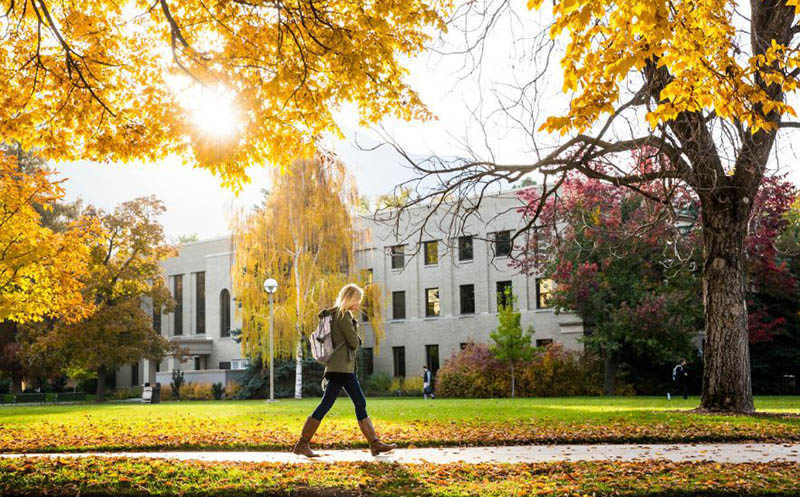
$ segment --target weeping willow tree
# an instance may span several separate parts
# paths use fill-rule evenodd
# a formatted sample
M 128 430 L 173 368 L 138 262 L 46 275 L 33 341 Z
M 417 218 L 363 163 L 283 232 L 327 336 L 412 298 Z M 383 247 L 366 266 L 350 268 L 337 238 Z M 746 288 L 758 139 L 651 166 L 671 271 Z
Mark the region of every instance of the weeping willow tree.
M 283 358 L 294 356 L 296 360 L 295 398 L 302 396 L 303 339 L 315 329 L 319 310 L 333 304 L 340 288 L 348 282 L 356 282 L 366 289 L 364 310 L 378 340 L 383 334 L 380 288 L 371 282 L 369 273 L 356 268 L 356 254 L 368 236 L 359 228 L 357 218 L 359 198 L 354 180 L 343 163 L 330 156 L 318 155 L 312 159 L 299 160 L 282 172 L 276 168 L 272 175 L 272 187 L 263 205 L 249 211 L 240 211 L 233 217 L 232 228 L 234 238 L 235 260 L 232 270 L 233 291 L 242 306 L 237 311 L 242 317 L 242 348 L 247 357 L 260 357 L 266 366 L 269 360 L 269 301 L 262 284 L 267 277 L 276 279 L 279 287 L 274 296 L 275 311 L 274 348 L 276 357 Z

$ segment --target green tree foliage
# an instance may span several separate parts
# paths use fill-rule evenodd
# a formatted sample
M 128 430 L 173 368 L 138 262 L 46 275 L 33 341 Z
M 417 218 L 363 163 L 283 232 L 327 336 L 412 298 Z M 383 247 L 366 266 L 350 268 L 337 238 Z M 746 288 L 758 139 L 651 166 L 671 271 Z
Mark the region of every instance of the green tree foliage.
M 508 365 L 511 377 L 511 396 L 515 398 L 515 366 L 521 362 L 530 360 L 534 351 L 531 341 L 535 330 L 530 326 L 524 331 L 521 325 L 521 313 L 514 310 L 515 297 L 511 295 L 510 289 L 506 289 L 504 301 L 499 303 L 498 320 L 498 328 L 489 335 L 492 342 L 491 351 L 495 358 Z
M 199 241 L 199 237 L 197 233 L 184 234 L 180 235 L 177 238 L 176 243 L 180 245 L 191 243 Z

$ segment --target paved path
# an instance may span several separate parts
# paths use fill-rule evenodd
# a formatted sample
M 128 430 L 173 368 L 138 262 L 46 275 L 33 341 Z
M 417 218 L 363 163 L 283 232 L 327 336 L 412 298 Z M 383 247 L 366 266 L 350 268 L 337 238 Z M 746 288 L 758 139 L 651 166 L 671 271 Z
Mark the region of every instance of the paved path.
M 440 464 L 457 462 L 474 463 L 517 463 L 532 462 L 617 460 L 622 461 L 644 460 L 707 461 L 735 463 L 785 461 L 800 464 L 800 444 L 767 444 L 754 443 L 746 444 L 597 445 L 529 446 L 446 448 L 399 449 L 374 459 L 367 450 L 318 450 L 323 456 L 312 461 L 325 462 L 381 461 L 386 462 L 415 463 L 427 462 Z M 114 453 L 15 454 L 0 454 L 0 457 L 73 457 L 99 456 L 106 457 L 140 457 L 166 459 L 215 461 L 305 463 L 313 460 L 286 452 L 136 452 Z

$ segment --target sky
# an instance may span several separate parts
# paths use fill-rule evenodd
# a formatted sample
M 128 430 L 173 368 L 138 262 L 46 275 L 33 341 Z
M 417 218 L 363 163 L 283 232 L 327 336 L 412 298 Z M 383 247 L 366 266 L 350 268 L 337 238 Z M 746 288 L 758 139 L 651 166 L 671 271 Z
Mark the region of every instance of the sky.
M 201 240 L 226 235 L 228 231 L 228 220 L 233 209 L 257 205 L 263 197 L 262 189 L 269 187 L 268 168 L 252 168 L 247 171 L 252 180 L 238 196 L 220 185 L 220 181 L 207 170 L 184 165 L 179 157 L 172 157 L 153 163 L 101 164 L 85 161 L 55 164 L 59 177 L 68 179 L 63 185 L 66 191 L 66 200 L 70 201 L 81 198 L 83 202 L 108 210 L 125 201 L 142 196 L 155 195 L 166 205 L 166 212 L 160 219 L 167 237 L 174 240 L 181 235 L 197 234 Z M 372 196 L 390 191 L 397 184 L 414 176 L 401 163 L 401 158 L 385 148 L 374 152 L 360 151 L 356 144 L 375 146 L 376 142 L 351 131 L 352 140 L 339 142 L 335 148 L 357 178 L 359 190 L 362 194 Z

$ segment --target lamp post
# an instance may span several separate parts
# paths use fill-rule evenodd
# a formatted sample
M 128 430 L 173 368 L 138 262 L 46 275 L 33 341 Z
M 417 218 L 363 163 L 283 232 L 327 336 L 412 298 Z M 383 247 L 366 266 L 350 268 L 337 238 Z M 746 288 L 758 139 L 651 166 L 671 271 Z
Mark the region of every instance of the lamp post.
M 273 361 L 274 357 L 273 340 L 274 317 L 273 308 L 273 295 L 278 287 L 277 281 L 272 278 L 267 278 L 264 283 L 264 289 L 268 294 L 270 311 L 269 318 L 269 370 L 270 396 L 269 401 L 274 403 L 274 374 Z

